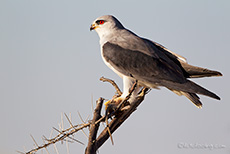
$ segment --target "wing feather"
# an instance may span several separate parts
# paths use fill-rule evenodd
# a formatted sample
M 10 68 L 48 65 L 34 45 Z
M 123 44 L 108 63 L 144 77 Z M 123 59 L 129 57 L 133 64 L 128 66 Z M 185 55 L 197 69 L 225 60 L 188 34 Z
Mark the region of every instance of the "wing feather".
M 108 42 L 103 45 L 102 50 L 102 55 L 106 61 L 108 63 L 117 71 L 126 76 L 128 76 L 140 81 L 143 83 L 149 83 L 146 85 L 155 85 L 164 86 L 170 89 L 172 89 L 185 92 L 202 94 L 216 99 L 221 99 L 217 95 L 198 85 L 188 80 L 184 73 L 183 69 L 178 65 L 177 61 L 173 61 L 169 59 L 162 58 L 158 55 L 159 58 L 153 57 L 137 50 L 125 49 L 118 45 Z
M 162 79 L 163 80 L 174 81 L 172 82 L 182 83 L 186 82 L 186 79 L 184 75 L 182 70 L 174 63 L 169 58 L 167 62 L 165 58 L 155 58 L 137 50 L 135 50 L 125 49 L 118 45 L 108 42 L 103 45 L 102 52 L 103 56 L 108 63 L 114 68 L 121 73 L 127 76 L 132 76 L 137 79 L 140 80 L 145 80 L 149 82 L 153 82 L 160 83 Z
M 177 60 L 176 63 L 178 63 L 179 62 L 181 67 L 185 73 L 186 77 L 193 78 L 209 77 L 214 76 L 222 76 L 222 74 L 220 72 L 212 70 L 210 70 L 206 68 L 199 67 L 188 64 L 186 58 L 183 57 L 169 50 L 163 46 L 155 42 L 151 42 L 160 48 L 158 49 L 160 50 L 166 54 L 166 55 L 172 59 L 176 59 Z

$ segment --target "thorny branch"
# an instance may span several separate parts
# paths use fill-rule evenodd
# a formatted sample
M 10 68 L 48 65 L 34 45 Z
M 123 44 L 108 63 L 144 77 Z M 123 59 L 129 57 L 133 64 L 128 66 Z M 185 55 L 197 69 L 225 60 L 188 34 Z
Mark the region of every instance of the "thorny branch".
M 114 110 L 113 108 L 113 112 L 108 112 L 103 116 L 101 116 L 101 112 L 102 106 L 104 100 L 103 98 L 99 98 L 97 102 L 96 108 L 94 110 L 93 119 L 87 122 L 81 121 L 84 123 L 76 125 L 73 125 L 71 121 L 65 113 L 66 118 L 70 124 L 70 128 L 59 130 L 53 127 L 53 129 L 57 131 L 59 134 L 54 137 L 49 139 L 44 136 L 43 137 L 42 139 L 44 144 L 40 145 L 39 146 L 31 134 L 31 137 L 34 142 L 36 147 L 27 152 L 22 152 L 18 151 L 19 153 L 26 154 L 32 154 L 38 151 L 39 150 L 44 149 L 48 152 L 47 147 L 50 145 L 54 145 L 55 149 L 56 147 L 55 143 L 59 142 L 60 141 L 74 141 L 76 142 L 84 145 L 85 144 L 78 140 L 73 137 L 74 134 L 81 130 L 83 131 L 84 128 L 89 128 L 89 131 L 88 144 L 85 150 L 85 154 L 96 154 L 96 151 L 107 141 L 110 136 L 112 141 L 112 136 L 111 134 L 116 131 L 116 129 L 120 127 L 125 120 L 132 114 L 141 103 L 144 99 L 144 97 L 147 93 L 149 89 L 144 87 L 136 99 L 129 103 L 129 99 L 132 93 L 135 89 L 137 85 L 137 80 L 131 89 L 131 90 L 129 94 L 125 99 L 125 100 L 118 105 Z M 108 82 L 112 84 L 116 90 L 116 91 L 119 97 L 122 93 L 116 83 L 112 80 L 102 77 L 99 79 L 104 82 Z M 98 136 L 97 138 L 97 135 L 99 128 L 101 122 L 105 122 L 106 120 L 107 127 L 102 130 Z M 111 120 L 108 124 L 108 118 L 111 118 Z

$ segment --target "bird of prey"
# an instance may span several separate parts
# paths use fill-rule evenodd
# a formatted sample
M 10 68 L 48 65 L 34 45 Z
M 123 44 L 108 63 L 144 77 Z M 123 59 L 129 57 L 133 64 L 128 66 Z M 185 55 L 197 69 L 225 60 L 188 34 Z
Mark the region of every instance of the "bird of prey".
M 123 79 L 123 94 L 114 100 L 117 103 L 122 102 L 128 94 L 133 84 L 137 81 L 138 85 L 134 92 L 132 94 L 131 99 L 135 99 L 141 87 L 154 88 L 164 86 L 178 95 L 184 95 L 199 108 L 201 108 L 202 104 L 197 94 L 205 95 L 218 100 L 221 100 L 217 95 L 193 82 L 188 78 L 195 78 L 215 76 L 223 76 L 220 72 L 194 66 L 188 64 L 185 58 L 173 52 L 161 45 L 148 39 L 140 37 L 131 31 L 127 29 L 112 15 L 107 15 L 97 18 L 91 25 L 90 30 L 95 30 L 98 34 L 100 38 L 101 55 L 105 64 Z

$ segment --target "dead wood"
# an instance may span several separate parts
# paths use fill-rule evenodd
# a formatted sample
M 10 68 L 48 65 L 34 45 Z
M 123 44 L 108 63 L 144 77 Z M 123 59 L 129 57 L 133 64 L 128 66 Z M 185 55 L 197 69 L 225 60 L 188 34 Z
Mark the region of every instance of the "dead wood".
M 97 120 L 98 121 L 101 117 L 101 110 L 104 98 L 103 100 L 103 98 L 99 98 L 99 100 L 97 102 L 96 109 L 95 107 L 93 119 L 91 125 L 90 124 L 90 129 L 88 141 L 88 145 L 85 151 L 85 154 L 96 154 L 96 150 L 95 141 L 97 136 L 98 128 L 99 130 L 100 123 L 95 124 Z

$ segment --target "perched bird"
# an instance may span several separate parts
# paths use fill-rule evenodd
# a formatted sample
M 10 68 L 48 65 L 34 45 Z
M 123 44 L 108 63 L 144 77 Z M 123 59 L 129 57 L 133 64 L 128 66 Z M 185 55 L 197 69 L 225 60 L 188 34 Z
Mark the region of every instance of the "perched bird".
M 185 58 L 179 55 L 174 53 L 163 46 L 150 40 L 140 37 L 126 28 L 113 16 L 109 15 L 98 17 L 91 25 L 90 30 L 95 30 L 98 34 L 100 38 L 101 56 L 106 65 L 123 79 L 123 94 L 119 97 L 113 100 L 118 104 L 120 102 L 125 99 L 135 81 L 137 80 L 138 86 L 132 94 L 131 99 L 135 99 L 141 87 L 156 88 L 163 86 L 177 94 L 186 96 L 191 101 L 199 108 L 201 108 L 202 104 L 197 94 L 208 96 L 220 101 L 220 97 L 208 90 L 189 80 L 188 78 L 195 78 L 215 76 L 223 76 L 220 72 L 194 66 L 188 64 Z M 107 104 L 111 102 L 112 101 L 108 101 Z

